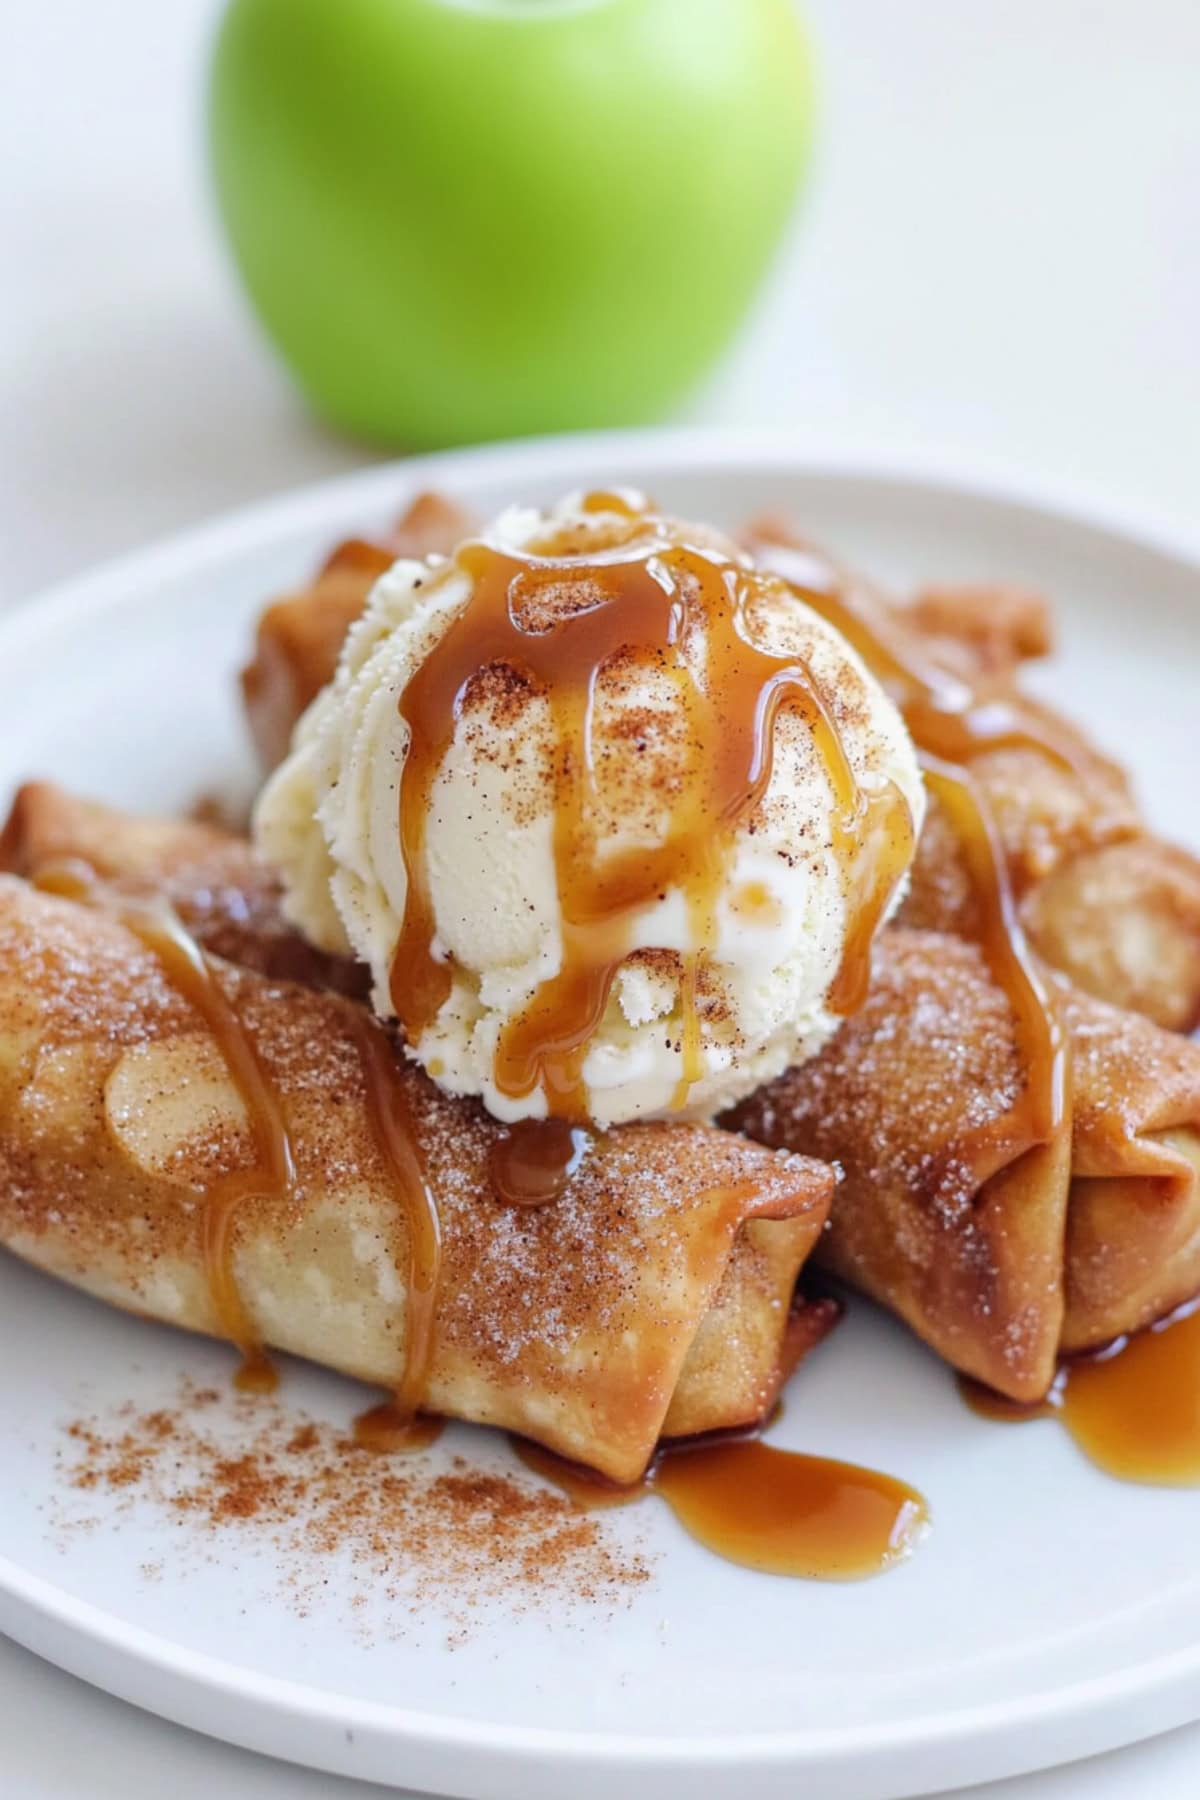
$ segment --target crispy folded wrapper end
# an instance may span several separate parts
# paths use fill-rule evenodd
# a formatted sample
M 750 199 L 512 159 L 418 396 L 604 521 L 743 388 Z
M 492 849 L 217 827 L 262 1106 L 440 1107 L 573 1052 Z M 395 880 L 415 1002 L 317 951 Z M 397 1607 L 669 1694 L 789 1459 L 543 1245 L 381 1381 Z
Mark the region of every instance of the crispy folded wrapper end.
M 1021 910 L 1027 936 L 1040 954 L 1081 988 L 1122 1009 L 1141 1013 L 1165 1029 L 1187 1033 L 1200 1024 L 1200 861 L 1188 852 L 1152 836 L 1142 834 L 1080 854 L 1067 862 L 1030 891 Z
M 971 768 L 1004 843 L 1026 935 L 1041 957 L 1078 987 L 1173 1031 L 1191 1031 L 1200 1021 L 1200 859 L 1144 831 L 1122 779 L 1097 761 L 1088 780 L 1048 763 L 1034 751 L 1017 748 L 976 757 Z M 971 936 L 976 932 L 973 898 L 957 841 L 935 797 L 931 798 L 909 890 L 899 916 L 904 925 Z
M 1008 583 L 957 583 L 928 585 L 919 590 L 909 604 L 899 609 L 899 617 L 941 649 L 944 661 L 972 657 L 975 677 L 994 677 L 1011 673 L 1020 662 L 1047 657 L 1054 648 L 1054 624 L 1049 601 L 1039 591 Z
M 1067 1352 L 1094 1348 L 1149 1324 L 1200 1292 L 1200 1044 L 1163 1032 L 1145 1020 L 1078 993 L 1067 1001 L 1075 1064 L 1075 1103 L 1073 1169 L 1068 1223 L 1067 1306 L 1062 1348 Z
M 1065 1308 L 1062 1269 L 1070 1151 L 1066 1132 L 1046 1146 L 1005 1121 L 1020 1094 L 1022 1074 L 1006 998 L 993 986 L 976 948 L 954 938 L 892 929 L 880 939 L 868 1002 L 815 1061 L 790 1071 L 740 1106 L 725 1121 L 769 1144 L 821 1143 L 845 1171 L 820 1248 L 820 1263 L 893 1309 L 929 1344 L 957 1367 L 1016 1399 L 1038 1399 L 1052 1381 Z
M 1097 1346 L 1162 1316 L 1200 1288 L 1200 1047 L 1082 994 L 1064 991 L 1064 1014 L 1072 1049 L 1074 1104 L 1067 1129 L 1042 1146 L 1011 1129 L 1024 1080 L 1008 1004 L 974 945 L 950 936 L 895 927 L 881 934 L 868 1003 L 816 1060 L 785 1075 L 735 1110 L 728 1121 L 758 1139 L 838 1162 L 845 1170 L 818 1260 L 895 1310 L 947 1361 L 1017 1401 L 1036 1401 L 1050 1386 L 1060 1354 Z
M 1084 990 L 1143 1015 L 1167 1030 L 1189 1031 L 1200 1021 L 1200 859 L 1146 832 L 1122 774 L 1086 748 L 1082 736 L 1056 720 L 1057 734 L 1067 732 L 1079 751 L 1079 768 L 1063 768 L 1033 749 L 1017 747 L 987 752 L 972 759 L 972 775 L 1000 835 L 1026 934 L 1043 959 Z M 975 936 L 975 905 L 955 832 L 932 795 L 908 893 L 898 918 L 907 926 Z
M 397 1058 L 396 1077 L 414 1124 L 441 1219 L 443 1262 L 426 1405 L 432 1410 L 517 1430 L 620 1481 L 639 1475 L 660 1436 L 750 1423 L 769 1406 L 779 1378 L 795 1278 L 826 1218 L 834 1175 L 811 1160 L 774 1154 L 706 1126 L 629 1126 L 600 1138 L 557 1203 L 513 1209 L 495 1199 L 488 1154 L 501 1128 L 474 1104 L 442 1095 L 416 1067 Z M 0 1241 L 32 1263 L 116 1304 L 191 1329 L 220 1334 L 204 1256 L 206 1188 L 256 1157 L 249 1118 L 213 1032 L 166 979 L 156 956 L 116 919 L 0 876 Z M 232 1264 L 245 1310 L 264 1342 L 389 1387 L 404 1374 L 408 1239 L 404 1205 L 380 1149 L 358 1047 L 358 1009 L 350 1001 L 214 962 L 213 975 L 253 1045 L 289 1125 L 298 1175 L 290 1194 L 244 1200 L 231 1221 Z
M 981 751 L 970 760 L 971 773 L 1004 849 L 1010 879 L 1017 893 L 1022 895 L 1075 855 L 1135 834 L 1141 826 L 1125 772 L 1097 751 L 1075 726 L 1027 696 L 1007 696 L 1007 704 L 1031 731 L 1047 730 L 1076 757 L 1075 765 L 1067 768 L 1038 748 L 1020 744 Z M 963 917 L 946 915 L 944 898 L 936 885 L 950 862 L 961 863 L 961 852 L 939 809 L 933 808 L 934 823 L 918 850 L 905 921 L 929 929 L 964 929 Z
M 162 819 L 131 814 L 74 794 L 50 781 L 30 781 L 18 788 L 0 835 L 0 870 L 24 876 L 50 862 L 73 859 L 85 862 L 102 878 L 138 880 L 155 889 L 164 889 L 167 882 L 177 880 L 197 902 L 205 890 L 236 885 L 241 895 L 241 909 L 249 916 L 278 906 L 279 886 L 273 874 L 254 854 L 249 842 L 214 824 L 183 819 Z M 240 854 L 236 866 L 230 860 L 235 846 Z
M 805 587 L 805 563 L 791 564 L 790 553 L 814 559 L 813 572 L 819 581 L 830 576 L 853 594 L 854 609 L 874 628 L 897 630 L 920 646 L 920 657 L 971 682 L 1010 679 L 1022 662 L 1049 655 L 1055 641 L 1050 603 L 1038 591 L 1008 583 L 962 582 L 925 585 L 909 602 L 897 602 L 859 574 L 836 562 L 786 515 L 766 512 L 749 520 L 736 535 L 757 561 Z
M 1013 702 L 1035 730 L 1043 727 L 1074 752 L 1074 764 L 1068 768 L 1036 748 L 1019 745 L 987 751 L 972 758 L 971 773 L 999 835 L 1029 941 L 1045 961 L 1085 991 L 1143 1015 L 1167 1030 L 1190 1031 L 1200 1020 L 1200 859 L 1146 831 L 1124 773 L 1092 747 L 1082 732 L 1048 709 L 1022 696 Z M 975 905 L 959 845 L 936 797 L 932 796 L 900 921 L 914 927 L 976 936 Z

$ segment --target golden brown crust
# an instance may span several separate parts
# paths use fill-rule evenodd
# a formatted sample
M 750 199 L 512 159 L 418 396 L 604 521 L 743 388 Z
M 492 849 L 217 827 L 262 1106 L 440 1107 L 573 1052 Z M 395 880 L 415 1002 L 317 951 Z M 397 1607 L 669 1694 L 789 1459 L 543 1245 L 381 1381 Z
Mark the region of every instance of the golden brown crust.
M 976 677 L 998 677 L 1010 674 L 1022 662 L 1047 656 L 1054 647 L 1053 615 L 1048 599 L 1038 591 L 1008 583 L 957 583 L 926 585 L 898 615 L 941 651 L 945 663 L 952 667 L 956 655 L 969 659 Z
M 895 605 L 858 576 L 827 561 L 785 518 L 756 520 L 742 540 L 767 558 L 796 551 L 830 571 L 870 629 L 898 647 L 915 667 L 934 667 L 965 681 L 983 701 L 993 700 L 1069 752 L 1068 765 L 1038 746 L 1008 746 L 972 756 L 971 771 L 997 828 L 1031 939 L 1045 959 L 1085 990 L 1139 1012 L 1169 1030 L 1192 1030 L 1200 1020 L 1200 860 L 1148 833 L 1125 774 L 1071 721 L 1017 689 L 1020 664 L 1050 649 L 1051 621 L 1045 601 L 1028 591 L 988 585 L 925 588 L 910 605 Z M 959 847 L 932 795 L 901 921 L 914 927 L 977 936 L 973 903 Z
M 999 831 L 1027 935 L 1043 958 L 1081 988 L 1174 1031 L 1191 1031 L 1200 1020 L 1200 858 L 1145 831 L 1123 774 L 1077 739 L 1080 769 L 1068 771 L 1034 749 L 1015 748 L 983 754 L 972 761 L 972 773 Z M 974 903 L 959 846 L 936 798 L 932 795 L 900 921 L 909 926 L 973 936 L 977 930 Z
M 814 558 L 814 569 L 826 569 L 853 598 L 854 609 L 876 633 L 912 643 L 923 663 L 931 663 L 971 683 L 1010 681 L 1021 662 L 1046 655 L 1053 646 L 1053 618 L 1047 599 L 1033 590 L 1000 583 L 964 583 L 927 585 L 909 602 L 897 602 L 854 570 L 840 564 L 781 513 L 764 513 L 752 518 L 735 536 L 766 567 L 778 566 L 778 551 L 795 551 Z
M 1084 735 L 1057 714 L 1025 698 L 1008 695 L 1005 703 L 1035 731 L 1044 727 L 1072 749 L 1076 766 L 1067 768 L 1042 749 L 1019 746 L 986 751 L 971 758 L 971 774 L 1005 852 L 1010 882 L 1018 896 L 1027 894 L 1071 858 L 1129 836 L 1139 829 L 1138 815 L 1124 773 L 1093 749 Z M 902 916 L 903 922 L 913 927 L 971 936 L 977 927 L 958 840 L 932 794 Z
M 499 1128 L 477 1105 L 443 1096 L 413 1064 L 398 1069 L 443 1223 L 444 1257 L 428 1400 L 433 1409 L 518 1430 L 622 1480 L 638 1475 L 672 1410 L 694 1430 L 744 1422 L 775 1380 L 795 1277 L 828 1211 L 832 1172 L 701 1126 L 631 1126 L 601 1138 L 557 1204 L 516 1210 L 496 1200 L 487 1162 Z M 118 1304 L 204 1332 L 220 1329 L 204 1275 L 204 1189 L 216 1176 L 254 1162 L 247 1116 L 211 1031 L 165 979 L 155 956 L 113 919 L 0 877 L 0 1240 L 32 1262 Z M 351 1002 L 214 963 L 215 977 L 254 1045 L 288 1121 L 298 1169 L 292 1194 L 245 1201 L 233 1220 L 234 1265 L 245 1308 L 265 1341 L 382 1384 L 399 1380 L 404 1360 L 406 1220 L 372 1125 Z M 714 1303 L 727 1318 L 751 1323 L 742 1361 L 711 1358 L 702 1326 Z M 754 1220 L 754 1238 L 735 1254 L 741 1231 Z
M 1200 1045 L 1158 1029 L 1147 1020 L 1076 992 L 1066 1002 L 1073 1049 L 1075 1093 L 1072 1182 L 1068 1230 L 1067 1303 L 1062 1349 L 1072 1351 L 1095 1347 L 1155 1321 L 1200 1290 Z
M 1028 938 L 1043 957 L 1078 985 L 1121 1009 L 1141 1013 L 1164 1029 L 1187 1034 L 1200 1025 L 1200 859 L 1153 836 L 1140 834 L 1125 841 L 1087 850 L 1064 864 L 1029 893 L 1021 911 Z
M 822 1157 L 845 1170 L 818 1260 L 896 1310 L 948 1361 L 1017 1400 L 1036 1400 L 1048 1387 L 1059 1353 L 1094 1346 L 1160 1317 L 1200 1287 L 1200 1046 L 1064 987 L 1061 1001 L 1072 1047 L 1074 1103 L 1069 1132 L 1043 1147 L 1005 1129 L 1021 1078 L 1010 1010 L 974 946 L 952 936 L 895 927 L 880 938 L 869 1002 L 812 1064 L 790 1072 L 734 1112 L 730 1121 L 760 1140 Z
M 799 1147 L 838 1164 L 843 1173 L 818 1260 L 894 1309 L 948 1361 L 1016 1398 L 1040 1397 L 1052 1380 L 1063 1315 L 1062 1249 L 1067 1197 L 1068 1155 L 1063 1139 L 1047 1148 L 1007 1125 L 1024 1083 L 1008 1002 L 991 980 L 977 948 L 952 936 L 892 929 L 879 940 L 868 1002 L 814 1062 L 789 1072 L 734 1111 L 728 1120 L 762 1142 Z

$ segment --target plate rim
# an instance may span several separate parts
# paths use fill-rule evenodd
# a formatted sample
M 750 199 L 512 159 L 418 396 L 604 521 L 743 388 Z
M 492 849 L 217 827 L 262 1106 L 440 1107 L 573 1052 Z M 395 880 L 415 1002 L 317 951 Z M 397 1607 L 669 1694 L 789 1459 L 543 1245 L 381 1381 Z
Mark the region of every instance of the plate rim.
M 998 1730 L 1079 1716 L 1116 1698 L 1127 1700 L 1200 1675 L 1200 1634 L 1194 1645 L 1142 1662 L 1127 1671 L 1107 1672 L 1018 1701 L 986 1702 L 945 1715 L 946 1727 L 931 1733 L 927 1714 L 874 1727 L 738 1734 L 725 1732 L 708 1737 L 558 1731 L 553 1728 L 488 1724 L 327 1693 L 318 1688 L 245 1669 L 206 1652 L 186 1649 L 140 1626 L 122 1623 L 94 1604 L 0 1556 L 0 1591 L 45 1620 L 83 1632 L 88 1641 L 143 1667 L 195 1685 L 224 1700 L 261 1701 L 281 1716 L 310 1719 L 319 1714 L 323 1724 L 386 1735 L 392 1742 L 440 1743 L 442 1748 L 577 1756 L 588 1764 L 620 1765 L 630 1760 L 682 1773 L 696 1765 L 690 1752 L 701 1751 L 703 1765 L 739 1766 L 749 1758 L 797 1766 L 809 1760 L 833 1765 L 850 1749 L 858 1756 L 937 1746 L 948 1747 Z
M 167 578 L 181 568 L 200 567 L 284 536 L 363 495 L 365 510 L 401 494 L 461 479 L 483 482 L 490 472 L 554 466 L 568 481 L 594 461 L 627 455 L 664 468 L 691 467 L 709 474 L 727 463 L 749 466 L 760 463 L 802 478 L 828 478 L 942 492 L 1026 511 L 1118 538 L 1200 575 L 1200 523 L 1192 529 L 1147 505 L 1119 503 L 1064 478 L 1036 476 L 998 464 L 916 450 L 861 453 L 851 449 L 825 450 L 790 431 L 680 427 L 532 437 L 375 463 L 227 509 L 0 604 L 0 639 L 29 625 L 33 614 L 67 622 L 73 614 L 112 603 L 112 594 L 124 587 Z
M 562 1731 L 549 1726 L 508 1726 L 366 1701 L 247 1669 L 133 1625 L 0 1555 L 0 1594 L 5 1600 L 3 1629 L 37 1651 L 45 1628 L 71 1632 L 120 1663 L 97 1684 L 204 1731 L 210 1729 L 196 1716 L 200 1697 L 266 1710 L 279 1728 L 353 1729 L 395 1748 L 488 1756 L 499 1774 L 531 1756 L 553 1760 L 555 1773 L 715 1774 L 752 1763 L 765 1772 L 834 1771 L 896 1754 L 953 1757 L 955 1749 L 1053 1723 L 1059 1730 L 1115 1707 L 1155 1698 L 1155 1720 L 1140 1731 L 1111 1727 L 1108 1748 L 1200 1714 L 1200 1699 L 1186 1691 L 1200 1679 L 1200 1631 L 1194 1644 L 1041 1692 L 863 1727 L 784 1730 L 698 1737 L 634 1732 Z M 1100 533 L 1165 561 L 1200 582 L 1200 538 L 1141 509 L 1113 505 L 1067 483 L 970 467 L 918 452 L 876 455 L 820 450 L 791 433 L 677 429 L 539 437 L 380 463 L 235 508 L 20 599 L 0 610 L 0 650 L 126 602 L 132 593 L 251 553 L 360 509 L 365 517 L 419 488 L 556 475 L 568 486 L 596 466 L 628 459 L 642 471 L 687 475 L 761 466 L 785 477 L 873 485 L 988 503 Z M 1044 1752 L 1030 1744 L 1006 1770 L 1047 1766 Z M 169 1684 L 169 1697 L 143 1698 L 156 1678 Z M 294 1760 L 312 1760 L 314 1744 L 297 1744 Z M 1083 1752 L 1067 1749 L 1050 1757 L 1060 1761 Z M 42 1654 L 72 1666 L 56 1649 Z

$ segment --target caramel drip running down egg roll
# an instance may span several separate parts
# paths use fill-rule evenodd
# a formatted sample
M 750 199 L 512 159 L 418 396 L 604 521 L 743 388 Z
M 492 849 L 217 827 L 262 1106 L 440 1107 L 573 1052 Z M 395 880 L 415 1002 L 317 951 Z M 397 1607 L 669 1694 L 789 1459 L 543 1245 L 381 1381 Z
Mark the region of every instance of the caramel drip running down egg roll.
M 761 563 L 804 586 L 823 584 L 850 620 L 896 654 L 896 673 L 923 669 L 938 685 L 965 683 L 986 736 L 990 715 L 1008 722 L 1006 741 L 971 746 L 970 774 L 1003 849 L 1007 875 L 1030 946 L 1078 987 L 1173 1031 L 1191 1031 L 1200 1021 L 1200 859 L 1154 834 L 1147 826 L 1126 776 L 1072 721 L 1016 687 L 1020 664 L 1050 647 L 1049 617 L 1032 594 L 994 587 L 925 589 L 910 606 L 894 605 L 860 577 L 816 550 L 785 519 L 758 519 L 742 536 Z M 931 800 L 900 919 L 910 926 L 975 936 L 974 901 L 958 837 L 935 792 Z

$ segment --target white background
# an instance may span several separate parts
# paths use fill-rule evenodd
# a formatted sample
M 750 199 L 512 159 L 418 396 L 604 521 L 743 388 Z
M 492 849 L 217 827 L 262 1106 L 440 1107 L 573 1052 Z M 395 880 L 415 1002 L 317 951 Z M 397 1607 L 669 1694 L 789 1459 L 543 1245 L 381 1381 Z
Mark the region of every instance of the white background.
M 952 464 L 1058 478 L 1200 539 L 1200 13 L 1196 0 L 808 0 L 824 63 L 824 137 L 807 205 L 738 347 L 684 416 L 700 423 L 785 426 L 805 448 L 871 453 L 917 448 Z M 241 308 L 208 214 L 198 125 L 200 81 L 216 0 L 40 0 L 36 8 L 0 0 L 12 19 L 0 80 L 0 600 L 13 599 L 111 554 L 216 511 L 364 461 L 361 448 L 332 439 L 306 418 Z M 173 1800 L 281 1800 L 368 1792 L 230 1751 L 133 1713 L 0 1642 L 0 1793 L 31 1800 L 139 1800 L 170 1788 Z M 999 1800 L 1170 1800 L 1194 1793 L 1200 1728 L 1071 1770 L 983 1791 Z

